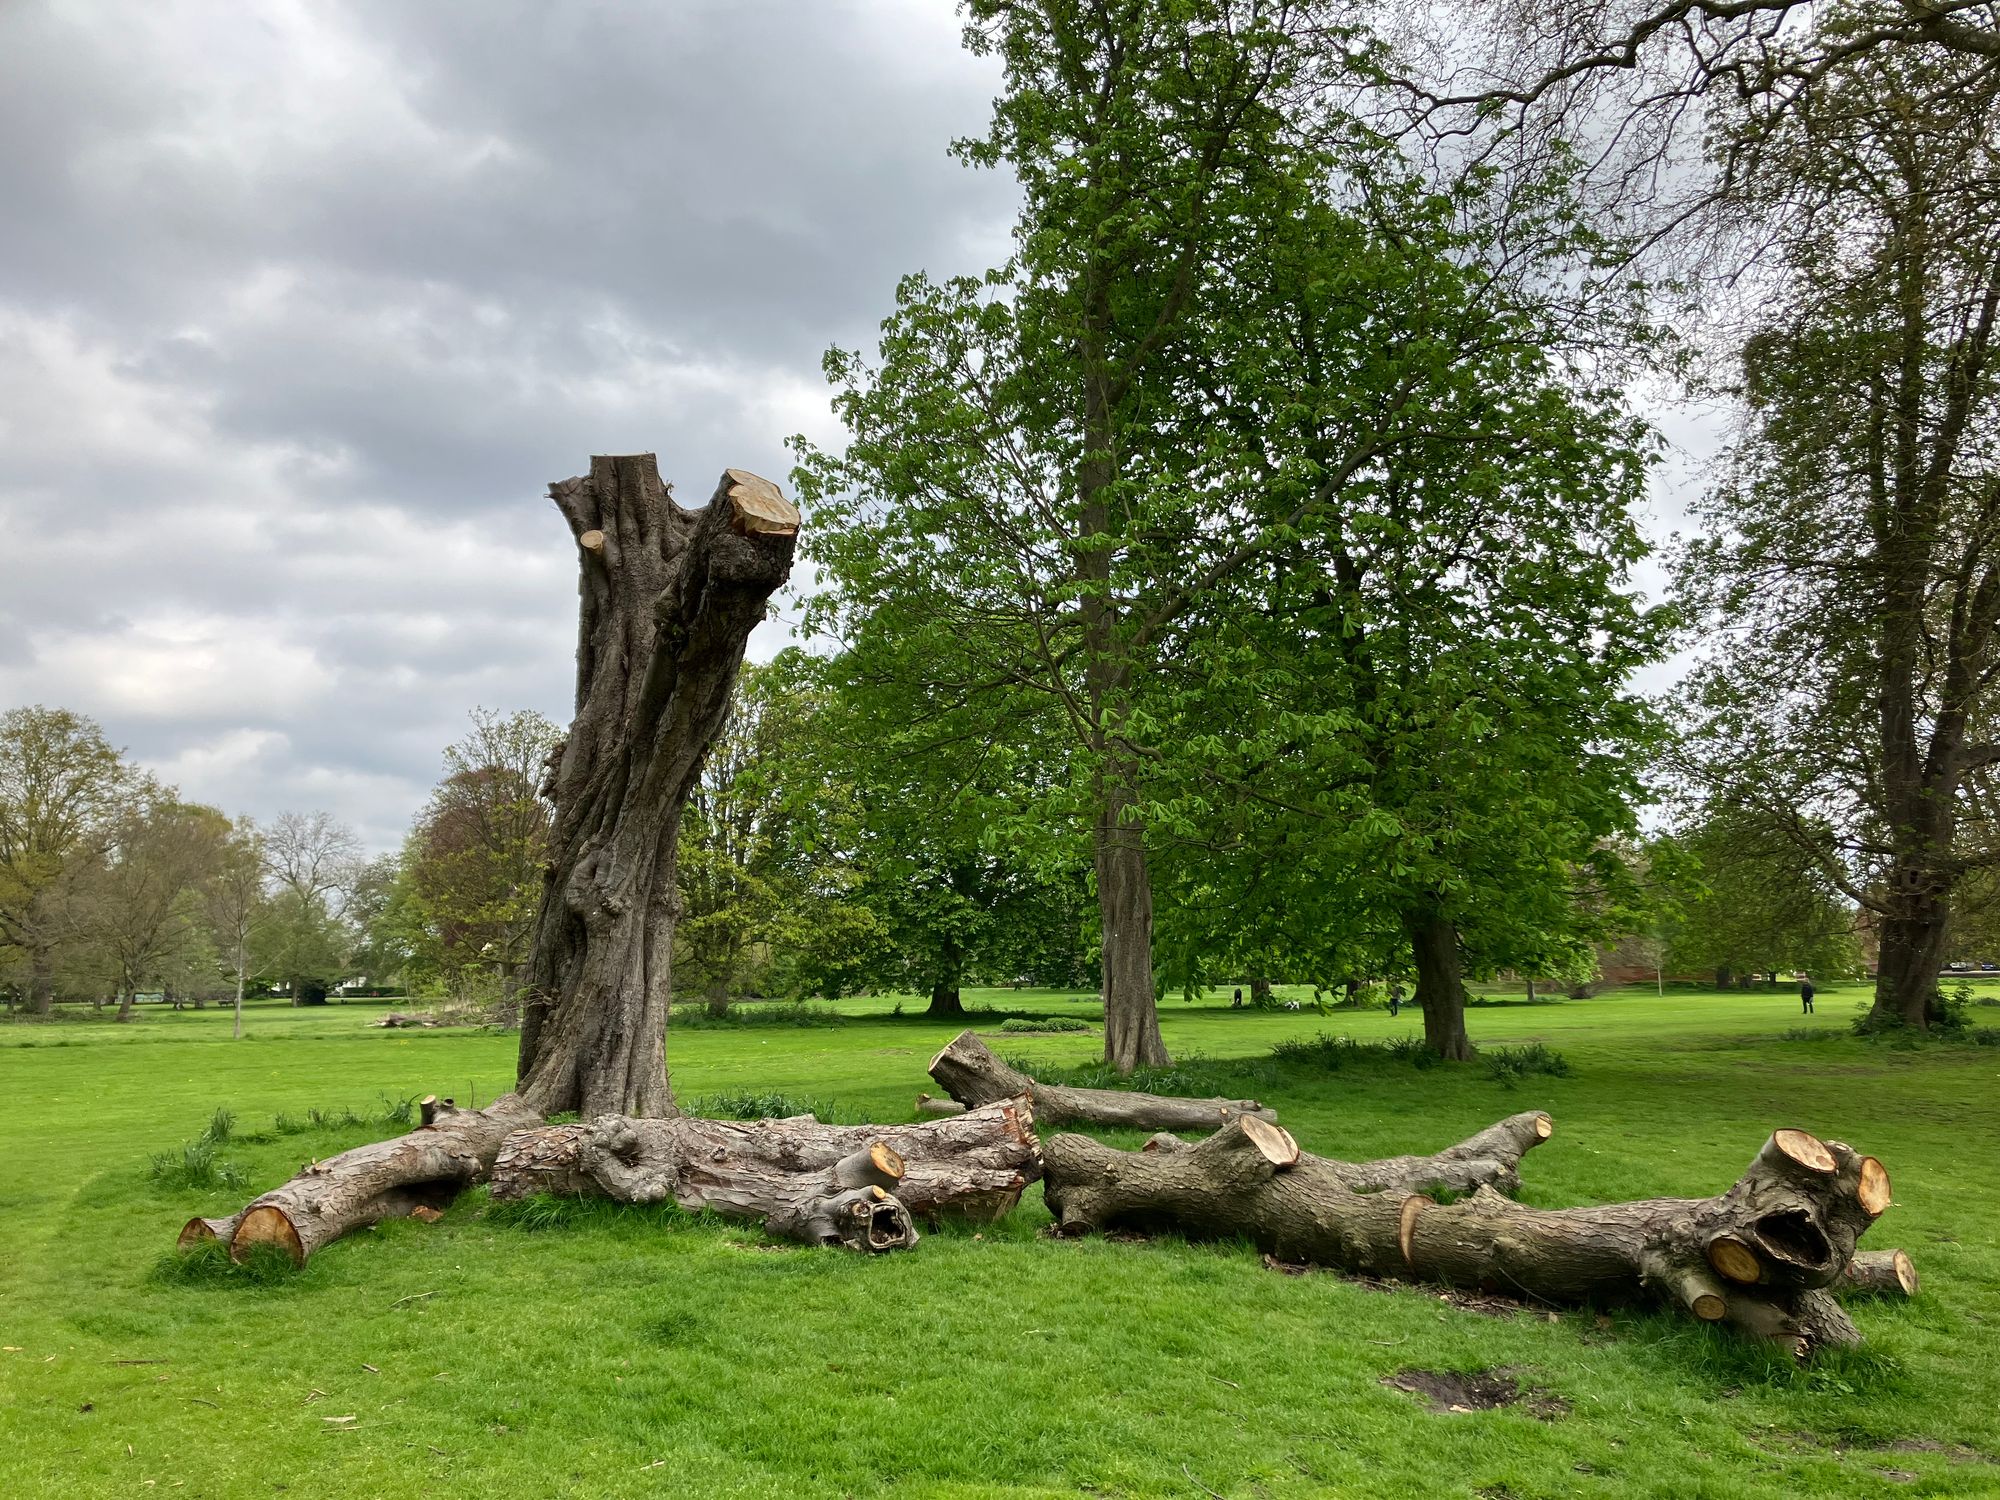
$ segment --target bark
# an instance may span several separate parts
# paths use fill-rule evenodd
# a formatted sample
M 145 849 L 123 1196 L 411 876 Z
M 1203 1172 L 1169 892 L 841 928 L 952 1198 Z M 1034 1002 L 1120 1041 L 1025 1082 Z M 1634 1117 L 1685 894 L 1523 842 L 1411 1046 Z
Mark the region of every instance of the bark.
M 1405 925 L 1415 961 L 1417 984 L 1414 1000 L 1423 1010 L 1426 1042 L 1439 1057 L 1452 1061 L 1467 1061 L 1473 1056 L 1465 1028 L 1464 1013 L 1465 994 L 1455 927 L 1433 908 L 1406 917 Z
M 1102 978 L 1105 1013 L 1105 1060 L 1122 1074 L 1141 1066 L 1168 1066 L 1172 1062 L 1160 1037 L 1151 953 L 1153 906 L 1143 827 L 1125 813 L 1131 798 L 1123 786 L 1115 782 L 1107 789 L 1095 832 L 1094 859 L 1100 903 Z
M 1665 1199 L 1561 1210 L 1525 1208 L 1483 1184 L 1466 1200 L 1445 1204 L 1406 1189 L 1407 1174 L 1376 1192 L 1355 1192 L 1336 1165 L 1302 1154 L 1285 1130 L 1242 1117 L 1193 1147 L 1124 1153 L 1077 1135 L 1058 1135 L 1045 1144 L 1045 1196 L 1062 1234 L 1128 1229 L 1214 1239 L 1250 1239 L 1273 1256 L 1387 1277 L 1493 1290 L 1539 1302 L 1574 1303 L 1650 1299 L 1677 1305 L 1702 1321 L 1727 1321 L 1753 1337 L 1773 1340 L 1802 1360 L 1821 1347 L 1859 1343 L 1859 1333 L 1827 1291 L 1844 1276 L 1858 1237 L 1889 1204 L 1888 1174 L 1875 1159 L 1793 1129 L 1776 1131 L 1735 1186 L 1708 1200 Z
M 1023 1096 L 950 1118 L 903 1125 L 825 1126 L 810 1116 L 749 1122 L 678 1118 L 641 1120 L 621 1117 L 516 1132 L 503 1146 L 492 1177 L 492 1196 L 503 1201 L 541 1191 L 566 1196 L 603 1196 L 634 1203 L 673 1201 L 688 1209 L 764 1221 L 773 1235 L 876 1251 L 915 1242 L 885 1238 L 898 1217 L 992 1219 L 1009 1212 L 1042 1169 L 1031 1104 Z M 842 1193 L 872 1185 L 890 1196 L 866 1198 L 874 1218 L 857 1213 Z M 826 1208 L 836 1198 L 846 1207 Z
M 729 995 L 727 979 L 718 979 L 711 983 L 706 992 L 706 1003 L 707 1013 L 712 1017 L 720 1019 L 727 1016 L 729 1008 Z
M 28 1010 L 32 1015 L 45 1018 L 52 1014 L 54 991 L 53 958 L 46 948 L 36 948 L 32 951 L 29 983 Z
M 551 495 L 575 535 L 581 563 L 576 715 L 543 789 L 554 803 L 551 855 L 523 988 L 524 1005 L 518 1074 L 521 1092 L 540 1112 L 651 1117 L 674 1113 L 664 1058 L 674 923 L 679 911 L 674 852 L 684 803 L 727 708 L 747 637 L 764 615 L 766 600 L 787 578 L 798 530 L 798 514 L 768 482 L 738 470 L 726 471 L 706 509 L 691 512 L 674 504 L 650 455 L 592 459 L 590 475 L 551 485 Z
M 1858 1253 L 1853 1255 L 1834 1284 L 1835 1290 L 1846 1293 L 1907 1299 L 1915 1296 L 1921 1283 L 1910 1256 L 1901 1249 Z
M 1176 1098 L 1121 1090 L 1091 1089 L 1042 1084 L 1005 1064 L 970 1030 L 961 1033 L 932 1059 L 928 1071 L 955 1101 L 973 1109 L 1026 1093 L 1032 1098 L 1036 1117 L 1044 1122 L 1146 1130 L 1212 1129 L 1244 1114 L 1275 1121 L 1277 1115 L 1254 1100 Z
M 1872 1024 L 1927 1028 L 1937 1015 L 1939 977 L 1945 961 L 1948 932 L 1947 908 L 1942 900 L 1909 900 L 1904 903 L 1904 914 L 1885 918 L 1879 926 L 1879 956 L 1876 991 L 1870 1017 Z
M 1353 1193 L 1368 1194 L 1385 1192 L 1469 1194 L 1484 1186 L 1512 1194 L 1519 1186 L 1518 1166 L 1522 1155 L 1553 1136 L 1553 1121 L 1545 1112 L 1529 1111 L 1507 1118 L 1453 1146 L 1429 1156 L 1407 1155 L 1357 1164 L 1307 1155 L 1290 1146 L 1293 1167 L 1302 1162 L 1339 1182 Z M 1149 1153 L 1194 1150 L 1197 1145 L 1165 1132 L 1151 1136 L 1141 1149 Z
M 307 1166 L 290 1181 L 252 1201 L 243 1211 L 224 1219 L 193 1218 L 182 1228 L 178 1244 L 184 1250 L 212 1239 L 226 1243 L 232 1260 L 241 1261 L 256 1244 L 275 1244 L 301 1266 L 316 1250 L 348 1233 L 390 1218 L 441 1212 L 463 1189 L 486 1177 L 505 1137 L 540 1119 L 533 1107 L 516 1095 L 506 1095 L 483 1110 L 458 1109 L 448 1100 L 425 1100 L 423 1126 L 405 1135 L 365 1145 Z
M 958 984 L 954 982 L 950 984 L 937 984 L 932 987 L 926 1015 L 933 1018 L 947 1019 L 962 1017 L 965 1013 Z
M 242 1036 L 242 1013 L 245 990 L 245 956 L 239 947 L 236 966 L 236 981 L 234 1005 L 233 1038 L 239 1040 Z
M 1271 982 L 1268 978 L 1258 977 L 1251 980 L 1251 1003 L 1259 1009 L 1271 1009 L 1275 1004 Z
M 129 1023 L 133 1018 L 135 1012 L 136 996 L 132 986 L 121 986 L 119 993 L 119 1006 L 114 1019 L 120 1023 Z

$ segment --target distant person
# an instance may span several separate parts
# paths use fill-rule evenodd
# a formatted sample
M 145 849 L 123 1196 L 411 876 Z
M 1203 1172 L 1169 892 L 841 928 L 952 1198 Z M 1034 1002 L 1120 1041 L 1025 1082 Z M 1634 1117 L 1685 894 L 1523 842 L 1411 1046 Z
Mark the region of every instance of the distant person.
M 1803 1014 L 1815 1014 L 1814 1007 L 1815 989 L 1809 977 L 1802 975 L 1800 981 L 1800 994 Z
M 1402 988 L 1400 983 L 1392 982 L 1389 988 L 1388 997 L 1388 1005 L 1389 1013 L 1393 1019 L 1399 1015 L 1402 1002 Z
M 1232 1002 L 1232 1008 L 1241 1008 L 1243 1005 L 1243 993 L 1241 988 L 1237 987 L 1234 991 Z

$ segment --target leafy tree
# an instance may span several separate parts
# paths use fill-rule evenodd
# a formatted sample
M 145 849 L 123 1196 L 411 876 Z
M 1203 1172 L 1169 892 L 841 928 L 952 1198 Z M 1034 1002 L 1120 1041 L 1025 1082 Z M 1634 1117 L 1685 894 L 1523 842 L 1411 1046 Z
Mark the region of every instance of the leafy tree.
M 1674 840 L 1696 867 L 1700 886 L 1669 910 L 1665 930 L 1665 965 L 1677 971 L 1714 971 L 1717 985 L 1728 985 L 1733 978 L 1795 970 L 1824 975 L 1851 974 L 1860 969 L 1854 907 L 1828 879 L 1817 861 L 1782 829 L 1747 813 L 1713 805 Z
M 25 967 L 28 1007 L 36 1015 L 50 1013 L 60 946 L 76 930 L 67 907 L 77 881 L 101 857 L 140 783 L 93 721 L 66 710 L 30 706 L 0 714 L 0 954 L 11 950 Z
M 217 847 L 214 864 L 199 893 L 211 943 L 234 977 L 233 1036 L 242 1038 L 242 1010 L 253 940 L 266 913 L 266 855 L 261 835 L 254 821 L 246 816 L 234 819 Z
M 1741 204 L 1773 245 L 1770 265 L 1738 338 L 1744 423 L 1725 477 L 1701 508 L 1709 533 L 1683 556 L 1680 586 L 1720 631 L 1684 695 L 1696 733 L 1691 780 L 1784 834 L 1848 900 L 1867 911 L 1881 939 L 1873 1024 L 1925 1027 L 1940 1015 L 1936 984 L 1957 891 L 2000 863 L 2000 825 L 1988 785 L 2000 760 L 1994 721 L 1995 632 L 2000 626 L 2000 375 L 1993 341 L 2000 310 L 2000 197 L 1992 186 L 2000 148 L 2000 81 L 1986 65 L 1895 50 L 1870 53 L 1815 80 L 1776 124 L 1745 123 L 1727 145 L 1753 159 Z
M 283 812 L 264 833 L 263 842 L 268 871 L 276 887 L 261 951 L 260 969 L 280 976 L 287 982 L 294 1006 L 325 1003 L 328 988 L 346 966 L 352 939 L 340 919 L 341 897 L 355 874 L 361 845 L 353 832 L 327 812 Z
M 104 859 L 89 873 L 82 902 L 83 925 L 119 1000 L 118 1021 L 131 1021 L 137 992 L 154 984 L 186 986 L 205 970 L 212 978 L 214 953 L 208 942 L 202 899 L 203 889 L 218 873 L 231 827 L 226 816 L 214 808 L 180 803 L 165 790 L 153 789 L 115 820 Z
M 839 459 L 803 447 L 799 491 L 817 517 L 809 541 L 827 586 L 811 617 L 854 658 L 852 677 L 878 696 L 876 718 L 898 719 L 937 743 L 1012 742 L 1053 774 L 1013 805 L 1001 834 L 1026 851 L 1088 831 L 1099 907 L 1107 1059 L 1121 1070 L 1168 1060 L 1156 1026 L 1152 851 L 1179 813 L 1160 799 L 1213 758 L 1213 738 L 1164 733 L 1201 692 L 1184 647 L 1205 614 L 1225 610 L 1256 571 L 1274 567 L 1416 412 L 1415 391 L 1392 378 L 1397 349 L 1365 316 L 1376 255 L 1406 232 L 1327 205 L 1332 185 L 1408 179 L 1407 163 L 1332 107 L 1333 87 L 1366 79 L 1369 49 L 1328 5 L 1212 1 L 1082 7 L 983 0 L 970 6 L 972 44 L 1001 58 L 1008 82 L 988 137 L 960 148 L 969 161 L 1011 167 L 1024 186 L 1015 260 L 980 280 L 905 280 L 874 365 L 838 352 L 827 361 L 851 440 Z M 1367 374 L 1347 425 L 1312 453 L 1267 431 L 1298 377 L 1284 319 L 1314 283 L 1291 274 L 1334 239 L 1344 252 L 1323 288 L 1356 316 L 1324 356 L 1328 392 L 1342 375 Z
M 445 752 L 446 774 L 419 815 L 402 859 L 402 892 L 379 880 L 375 889 L 381 903 L 406 902 L 402 927 L 421 951 L 421 962 L 457 988 L 477 973 L 497 976 L 503 1002 L 511 1002 L 515 973 L 525 957 L 544 888 L 551 822 L 549 805 L 538 794 L 544 767 L 561 740 L 560 731 L 542 715 L 524 710 L 504 717 L 481 709 L 473 713 L 473 731 Z M 380 935 L 383 922 L 367 921 L 363 929 Z

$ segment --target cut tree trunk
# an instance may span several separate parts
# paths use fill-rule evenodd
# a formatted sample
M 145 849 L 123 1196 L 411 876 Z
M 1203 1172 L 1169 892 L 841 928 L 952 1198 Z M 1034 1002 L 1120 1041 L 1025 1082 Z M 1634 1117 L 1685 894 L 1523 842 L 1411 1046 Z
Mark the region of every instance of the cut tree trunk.
M 1051 1125 L 1059 1123 L 1146 1130 L 1206 1130 L 1245 1114 L 1275 1121 L 1275 1113 L 1254 1100 L 1180 1098 L 1119 1090 L 1080 1088 L 1042 1084 L 1000 1061 L 971 1030 L 961 1033 L 932 1059 L 928 1071 L 953 1099 L 971 1109 L 1027 1093 L 1033 1100 L 1036 1118 Z
M 1032 1107 L 1025 1095 L 950 1118 L 903 1125 L 826 1126 L 810 1116 L 748 1122 L 678 1118 L 645 1120 L 620 1117 L 519 1131 L 504 1143 L 492 1176 L 492 1195 L 500 1201 L 542 1192 L 566 1196 L 604 1196 L 629 1203 L 676 1202 L 686 1209 L 764 1221 L 774 1235 L 877 1252 L 915 1242 L 888 1237 L 898 1218 L 991 1220 L 1009 1212 L 1042 1169 Z M 871 1186 L 889 1195 L 852 1199 L 840 1194 Z M 854 1202 L 873 1204 L 866 1215 L 854 1213 Z
M 540 1120 L 533 1107 L 510 1094 L 482 1110 L 457 1109 L 450 1100 L 425 1099 L 420 1129 L 309 1164 L 292 1180 L 252 1201 L 242 1212 L 223 1219 L 193 1218 L 182 1228 L 178 1244 L 184 1251 L 212 1239 L 225 1243 L 233 1260 L 242 1261 L 256 1244 L 276 1245 L 300 1265 L 320 1248 L 350 1232 L 390 1218 L 440 1213 L 462 1190 L 485 1177 L 507 1136 Z
M 797 513 L 769 482 L 739 470 L 726 470 L 707 508 L 688 512 L 673 502 L 652 455 L 593 458 L 589 475 L 551 485 L 551 495 L 575 535 L 581 568 L 576 718 L 551 764 L 544 790 L 554 803 L 551 855 L 523 988 L 524 1009 L 518 1073 L 520 1093 L 541 1112 L 658 1117 L 675 1112 L 664 1061 L 673 933 L 679 907 L 674 857 L 685 799 L 725 715 L 748 635 L 764 617 L 766 599 L 787 579 L 799 525 Z
M 1916 1296 L 1920 1284 L 1918 1274 L 1910 1256 L 1900 1248 L 1886 1251 L 1857 1252 L 1849 1259 L 1833 1288 L 1840 1292 L 1908 1299 Z
M 1467 1061 L 1473 1056 L 1463 1020 L 1465 994 L 1455 926 L 1432 908 L 1406 917 L 1406 932 L 1412 947 L 1417 975 L 1415 1001 L 1423 1010 L 1425 1038 L 1432 1051 L 1447 1061 Z
M 1521 1157 L 1553 1135 L 1553 1120 L 1543 1111 L 1528 1111 L 1505 1119 L 1453 1146 L 1429 1156 L 1407 1155 L 1356 1164 L 1299 1153 L 1295 1161 L 1338 1181 L 1354 1193 L 1367 1194 L 1386 1192 L 1467 1194 L 1486 1186 L 1510 1194 L 1519 1188 L 1518 1168 Z M 1198 1145 L 1165 1132 L 1150 1137 L 1140 1149 L 1150 1153 L 1194 1150 Z
M 1525 1208 L 1483 1184 L 1467 1200 L 1441 1204 L 1396 1182 L 1373 1192 L 1356 1192 L 1336 1166 L 1301 1153 L 1287 1131 L 1247 1116 L 1187 1148 L 1121 1153 L 1080 1135 L 1058 1135 L 1045 1144 L 1045 1197 L 1062 1234 L 1125 1229 L 1224 1239 L 1249 1238 L 1273 1256 L 1375 1275 L 1493 1291 L 1556 1305 L 1649 1298 L 1680 1306 L 1702 1321 L 1726 1321 L 1803 1359 L 1822 1347 L 1858 1344 L 1860 1335 L 1827 1290 L 1843 1278 L 1858 1237 L 1889 1204 L 1888 1175 L 1877 1160 L 1795 1129 L 1775 1132 L 1734 1187 L 1708 1200 L 1665 1199 L 1561 1210 Z

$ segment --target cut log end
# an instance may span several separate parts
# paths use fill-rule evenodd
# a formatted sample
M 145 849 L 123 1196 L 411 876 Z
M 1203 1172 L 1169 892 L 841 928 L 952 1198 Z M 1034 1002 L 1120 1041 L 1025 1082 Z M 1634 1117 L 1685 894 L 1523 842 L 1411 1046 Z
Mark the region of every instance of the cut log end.
M 1413 1268 L 1415 1264 L 1414 1249 L 1414 1235 L 1418 1219 L 1424 1208 L 1431 1206 L 1433 1200 L 1424 1195 L 1414 1194 L 1406 1197 L 1402 1202 L 1399 1215 L 1398 1234 L 1399 1247 L 1405 1266 Z
M 195 1217 L 188 1220 L 181 1230 L 176 1243 L 177 1251 L 186 1252 L 204 1244 L 228 1239 L 235 1228 L 231 1220 Z
M 917 1096 L 915 1111 L 920 1117 L 949 1117 L 963 1114 L 966 1110 L 966 1106 L 956 1100 L 936 1098 L 924 1091 Z
M 1891 1205 L 1891 1183 L 1886 1169 L 1878 1159 L 1868 1155 L 1861 1162 L 1857 1192 L 1862 1208 L 1872 1217 L 1878 1217 Z
M 731 527 L 738 535 L 791 537 L 797 535 L 801 522 L 799 512 L 770 481 L 747 471 L 732 468 L 726 470 L 720 485 L 730 509 Z
M 1838 1170 L 1838 1162 L 1827 1145 L 1809 1132 L 1792 1128 L 1780 1128 L 1772 1135 L 1772 1143 L 1786 1159 L 1811 1172 L 1822 1174 L 1832 1174 Z
M 1741 1285 L 1754 1285 L 1762 1279 L 1762 1266 L 1754 1251 L 1743 1241 L 1733 1236 L 1723 1235 L 1711 1240 L 1706 1250 L 1710 1265 L 1722 1276 Z
M 296 1227 L 282 1209 L 272 1205 L 262 1205 L 246 1212 L 231 1241 L 230 1254 L 233 1261 L 240 1263 L 245 1260 L 253 1247 L 262 1244 L 274 1245 L 285 1251 L 295 1265 L 304 1265 L 307 1253 Z
M 1296 1165 L 1300 1156 L 1300 1148 L 1296 1140 L 1283 1128 L 1252 1115 L 1238 1115 L 1234 1121 L 1235 1126 L 1263 1158 L 1279 1171 Z
M 1552 1118 L 1547 1113 L 1538 1113 L 1535 1118 L 1534 1125 L 1534 1131 L 1537 1139 L 1545 1141 L 1551 1138 L 1554 1132 L 1554 1126 Z
M 1903 1249 L 1858 1253 L 1849 1260 L 1836 1284 L 1836 1290 L 1905 1299 L 1916 1296 L 1920 1284 L 1918 1274 L 1911 1258 Z

